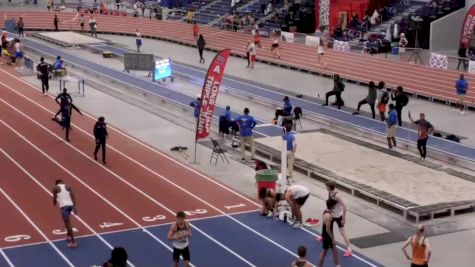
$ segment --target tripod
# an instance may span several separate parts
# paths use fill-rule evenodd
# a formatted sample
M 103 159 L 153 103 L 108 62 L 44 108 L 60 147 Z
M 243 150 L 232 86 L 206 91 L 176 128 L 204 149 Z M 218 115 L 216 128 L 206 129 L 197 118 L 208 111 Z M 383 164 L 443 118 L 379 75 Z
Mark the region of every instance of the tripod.
M 418 33 L 418 28 L 416 25 L 415 32 L 415 47 L 408 61 L 409 63 L 414 57 L 414 63 L 418 65 L 418 61 L 420 61 L 420 64 L 424 64 L 421 56 L 422 52 L 422 51 L 419 46 Z

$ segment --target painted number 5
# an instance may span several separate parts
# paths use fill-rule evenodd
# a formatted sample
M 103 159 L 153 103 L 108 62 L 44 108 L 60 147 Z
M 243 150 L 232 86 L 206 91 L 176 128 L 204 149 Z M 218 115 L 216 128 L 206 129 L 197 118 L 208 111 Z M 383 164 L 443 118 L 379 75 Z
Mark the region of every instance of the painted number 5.
M 7 242 L 17 242 L 23 240 L 27 240 L 31 239 L 31 236 L 27 235 L 14 235 L 6 237 L 3 239 Z
M 115 223 L 105 222 L 99 225 L 99 227 L 104 229 L 105 228 L 109 228 L 111 227 L 123 225 L 123 223 Z
M 185 214 L 189 216 L 202 214 L 206 214 L 207 212 L 207 210 L 203 209 L 196 209 L 192 211 L 184 211 Z
M 143 221 L 150 222 L 159 221 L 157 220 L 162 220 L 166 219 L 166 216 L 162 215 L 157 215 L 155 216 L 151 216 L 153 217 L 148 216 L 142 217 Z
M 67 230 L 66 229 L 62 230 L 64 229 L 55 229 L 57 230 L 53 230 L 52 233 L 56 235 L 62 235 L 67 234 Z M 78 229 L 74 227 L 72 228 L 73 232 L 78 232 Z

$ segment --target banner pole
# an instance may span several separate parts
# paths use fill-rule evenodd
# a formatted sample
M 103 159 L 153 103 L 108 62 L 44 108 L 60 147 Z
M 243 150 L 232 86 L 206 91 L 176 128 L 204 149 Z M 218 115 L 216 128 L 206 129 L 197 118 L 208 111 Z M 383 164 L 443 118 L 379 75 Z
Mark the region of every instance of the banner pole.
M 197 154 L 197 141 L 198 125 L 198 121 L 199 121 L 197 117 L 196 122 L 195 136 L 194 145 L 194 157 L 193 164 L 198 164 L 197 160 L 196 162 Z

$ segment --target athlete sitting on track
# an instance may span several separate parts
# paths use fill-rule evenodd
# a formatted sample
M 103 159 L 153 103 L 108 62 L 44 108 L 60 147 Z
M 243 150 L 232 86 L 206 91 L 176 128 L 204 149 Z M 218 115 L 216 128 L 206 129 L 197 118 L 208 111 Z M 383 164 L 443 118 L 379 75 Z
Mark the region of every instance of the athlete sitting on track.
M 75 197 L 72 190 L 70 186 L 65 185 L 62 180 L 57 180 L 56 185 L 53 190 L 53 201 L 54 207 L 58 203 L 60 209 L 61 215 L 65 225 L 67 232 L 67 240 L 71 242 L 67 246 L 71 248 L 77 248 L 77 243 L 74 236 L 71 224 L 70 217 L 72 210 L 77 216 L 77 210 L 76 206 Z
M 185 219 L 186 215 L 183 211 L 179 211 L 176 216 L 177 220 L 175 223 L 173 223 L 168 233 L 168 240 L 172 241 L 173 251 L 173 266 L 178 267 L 179 265 L 180 256 L 182 256 L 186 267 L 190 266 L 189 238 L 192 234 L 191 231 L 191 227 Z

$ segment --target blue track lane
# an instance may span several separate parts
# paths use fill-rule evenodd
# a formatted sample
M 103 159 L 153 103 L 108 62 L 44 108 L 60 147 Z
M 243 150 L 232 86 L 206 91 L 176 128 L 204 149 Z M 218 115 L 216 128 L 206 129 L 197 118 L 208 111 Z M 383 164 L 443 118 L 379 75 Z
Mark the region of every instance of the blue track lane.
M 215 267 L 230 266 L 249 266 L 243 262 L 243 261 L 208 238 L 196 230 L 193 230 L 191 239 L 190 240 L 190 246 L 191 262 L 197 266 Z M 163 240 L 167 240 L 167 236 L 170 226 L 170 225 L 151 228 L 150 231 Z M 170 253 L 163 264 L 165 267 L 167 263 L 171 263 L 171 253 Z M 204 219 L 203 222 L 214 219 Z
M 54 243 L 66 257 L 76 266 L 86 266 L 101 265 L 110 254 L 110 250 L 99 238 L 95 236 L 87 237 L 79 239 L 77 248 L 73 249 L 66 246 L 67 242 L 65 241 L 58 241 Z
M 35 245 L 16 248 L 10 249 L 5 249 L 4 251 L 9 258 L 11 260 L 15 267 L 21 267 L 44 266 L 52 266 L 57 267 L 68 266 L 65 260 L 48 244 L 38 244 L 40 245 Z
M 199 228 L 216 241 L 227 247 L 239 256 L 233 254 L 195 229 L 190 242 L 191 262 L 198 267 L 220 267 L 224 266 L 243 267 L 252 265 L 262 267 L 287 267 L 295 258 L 289 251 L 295 254 L 298 246 L 303 245 L 307 246 L 309 260 L 316 265 L 318 256 L 321 251 L 321 243 L 316 240 L 314 235 L 306 231 L 293 229 L 290 225 L 260 216 L 257 211 L 231 216 L 255 231 L 252 231 L 228 217 L 220 217 L 210 218 L 193 221 L 193 225 Z M 130 262 L 138 267 L 159 266 L 170 266 L 172 262 L 172 252 L 140 229 L 100 235 L 114 247 L 119 246 L 123 247 L 127 250 Z M 58 241 L 54 243 L 74 265 L 83 267 L 98 266 L 110 258 L 110 250 L 95 235 L 78 239 L 79 246 L 75 249 L 66 248 L 66 241 Z M 54 267 L 67 266 L 66 262 L 46 243 L 3 250 L 14 264 L 21 267 L 42 266 Z M 381 265 L 359 254 L 355 253 L 357 257 L 341 258 L 343 266 L 361 267 L 365 266 L 373 267 Z M 153 235 L 171 247 L 171 243 L 166 239 L 170 224 L 147 228 Z M 9 265 L 0 257 L 0 267 Z M 327 264 L 331 265 L 331 255 L 327 255 Z M 273 243 L 260 236 L 256 232 L 278 244 Z
M 308 258 L 312 263 L 317 264 L 319 255 L 322 250 L 322 243 L 316 240 L 316 237 L 302 230 L 296 230 L 286 223 L 263 217 L 257 213 L 246 213 L 232 216 L 267 237 L 271 239 L 292 252 L 296 253 L 296 248 L 302 245 L 306 246 L 308 250 Z M 342 266 L 361 267 L 370 265 L 354 257 L 343 257 L 343 252 L 339 249 Z M 327 266 L 332 266 L 334 263 L 330 252 L 326 257 Z M 356 253 L 354 254 L 375 266 L 380 266 L 371 260 Z M 321 224 L 317 226 L 321 230 Z M 292 235 L 292 239 L 288 237 Z
M 291 261 L 295 259 L 291 254 L 281 249 L 247 229 L 226 217 L 222 217 L 209 220 L 193 222 L 201 229 L 223 244 L 233 249 L 237 253 L 255 265 L 264 267 L 268 266 L 277 267 L 288 267 Z M 242 267 L 247 265 L 238 265 Z
M 103 235 L 103 237 L 115 247 L 120 246 L 125 248 L 129 256 L 129 260 L 137 267 L 146 266 L 167 266 L 169 265 L 164 265 L 165 259 L 171 259 L 171 252 L 165 247 L 154 239 L 149 235 L 141 230 L 133 230 L 129 231 Z M 110 257 L 110 250 L 104 257 L 103 262 Z M 161 240 L 166 243 L 166 240 Z

